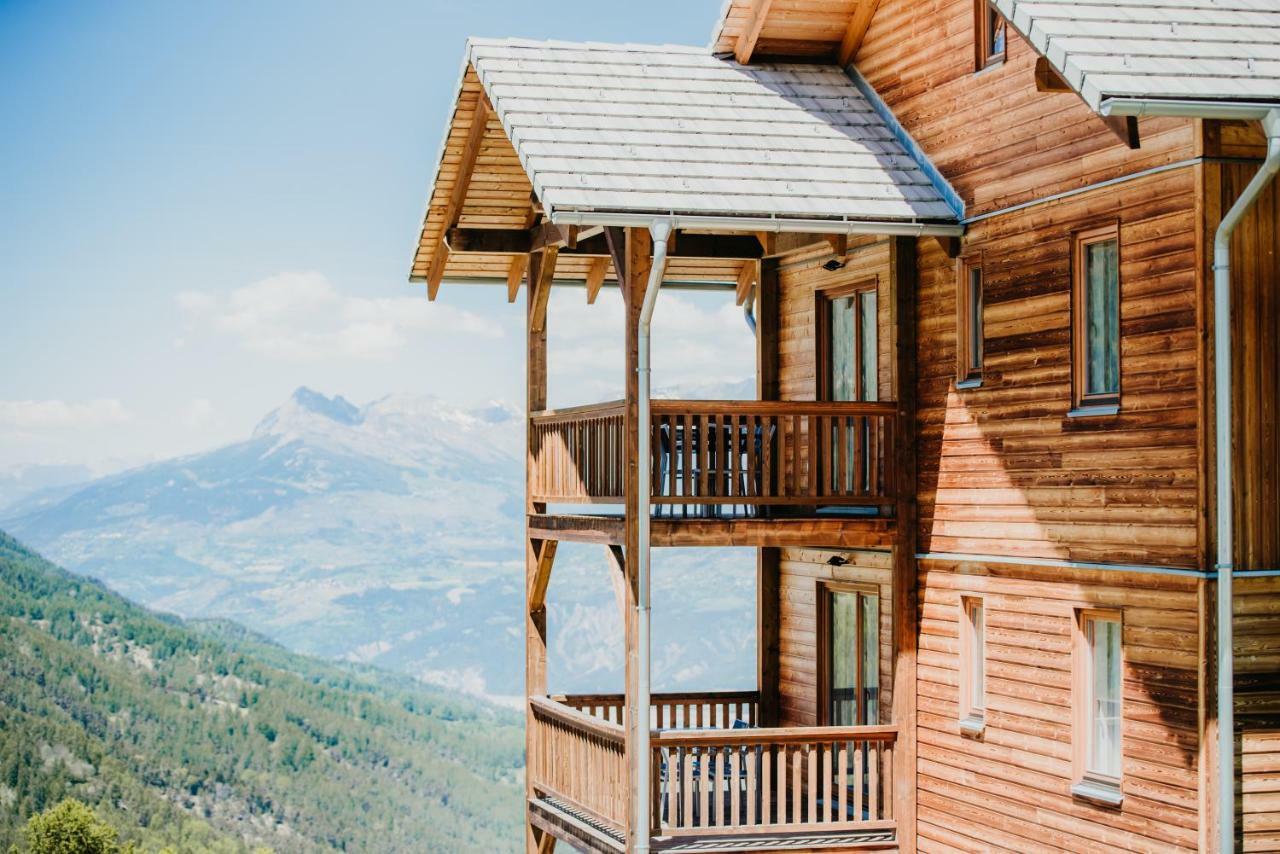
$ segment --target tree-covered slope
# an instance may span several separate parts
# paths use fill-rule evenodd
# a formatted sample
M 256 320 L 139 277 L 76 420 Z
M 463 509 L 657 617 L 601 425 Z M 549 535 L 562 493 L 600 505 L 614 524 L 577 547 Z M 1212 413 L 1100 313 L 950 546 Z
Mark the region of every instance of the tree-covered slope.
M 349 668 L 297 656 L 230 623 L 183 623 L 136 606 L 98 584 L 60 570 L 0 532 L 0 851 L 16 840 L 27 817 L 71 795 L 90 805 L 148 851 L 171 845 L 182 851 L 242 851 L 265 845 L 277 851 L 514 851 L 520 836 L 522 737 L 517 716 L 367 668 Z

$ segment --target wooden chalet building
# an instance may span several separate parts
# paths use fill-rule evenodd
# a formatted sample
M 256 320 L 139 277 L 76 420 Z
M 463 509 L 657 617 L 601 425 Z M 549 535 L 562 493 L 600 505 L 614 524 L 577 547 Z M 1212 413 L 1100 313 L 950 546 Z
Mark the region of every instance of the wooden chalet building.
M 592 851 L 1210 851 L 1280 851 L 1280 193 L 1271 179 L 1280 155 L 1280 0 L 730 0 L 710 48 L 471 40 L 411 274 L 435 298 L 440 285 L 497 284 L 526 299 L 528 340 L 527 629 L 529 850 L 565 845 Z M 758 682 L 751 692 L 665 695 L 648 690 L 648 556 L 651 548 L 750 546 L 758 551 Z M 647 319 L 661 287 L 717 287 L 751 308 L 756 326 L 758 401 L 649 400 Z M 548 696 L 545 593 L 560 541 L 596 543 L 619 594 L 628 650 L 624 695 Z M 546 347 L 550 288 L 577 285 L 592 303 L 602 287 L 620 287 L 626 308 L 624 400 L 548 412 Z

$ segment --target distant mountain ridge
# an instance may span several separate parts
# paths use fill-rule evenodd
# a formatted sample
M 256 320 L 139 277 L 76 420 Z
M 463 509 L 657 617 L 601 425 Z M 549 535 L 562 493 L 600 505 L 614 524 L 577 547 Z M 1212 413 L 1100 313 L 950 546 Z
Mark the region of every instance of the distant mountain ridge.
M 69 796 L 90 804 L 149 853 L 171 845 L 175 850 L 238 854 L 264 845 L 282 854 L 322 851 L 514 852 L 519 846 L 523 740 L 517 715 L 423 687 L 412 680 L 362 667 L 338 665 L 298 656 L 235 624 L 222 621 L 187 623 L 142 609 L 95 583 L 61 571 L 0 531 L 0 850 L 6 850 L 27 817 Z
M 444 686 L 516 705 L 523 685 L 523 577 L 524 421 L 522 412 L 498 402 L 465 409 L 428 397 L 391 395 L 362 406 L 303 387 L 261 420 L 249 439 L 209 451 L 153 464 L 91 482 L 50 500 L 36 495 L 14 507 L 0 524 L 61 563 L 147 605 L 190 618 L 231 618 L 298 652 L 379 665 Z M 752 672 L 750 610 L 755 562 L 717 549 L 686 553 L 664 552 L 655 564 L 656 598 L 666 585 L 695 591 L 705 581 L 709 596 L 673 596 L 672 607 L 654 616 L 672 621 L 655 653 L 655 677 L 672 687 L 738 687 Z M 621 686 L 621 629 L 600 548 L 567 545 L 561 549 L 551 589 L 552 675 L 561 690 L 615 690 Z M 704 670 L 725 684 L 707 686 Z

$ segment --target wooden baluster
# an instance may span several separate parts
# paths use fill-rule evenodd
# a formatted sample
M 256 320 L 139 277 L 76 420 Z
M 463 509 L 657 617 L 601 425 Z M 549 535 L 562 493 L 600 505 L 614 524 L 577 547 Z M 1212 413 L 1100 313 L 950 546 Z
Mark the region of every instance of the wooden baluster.
M 694 827 L 693 814 L 693 800 L 695 784 L 694 771 L 695 756 L 693 748 L 682 748 L 684 768 L 683 795 L 684 810 L 682 818 L 682 827 Z
M 807 764 L 808 808 L 806 819 L 807 823 L 815 823 L 819 820 L 818 816 L 819 812 L 818 800 L 820 792 L 818 778 L 819 755 L 822 747 L 818 744 L 810 744 L 808 748 Z
M 677 439 L 676 432 L 679 419 L 674 415 L 666 418 L 667 432 L 667 454 L 669 470 L 668 475 L 668 492 L 673 497 L 679 495 L 679 460 L 677 456 Z
M 705 412 L 700 415 L 700 426 L 696 449 L 698 464 L 698 496 L 708 496 L 709 456 L 709 420 Z
M 776 810 L 776 824 L 782 825 L 787 823 L 788 818 L 789 800 L 787 781 L 788 769 L 788 746 L 784 744 L 779 744 L 776 759 L 777 784 L 775 796 Z
M 805 416 L 806 426 L 805 437 L 807 476 L 807 497 L 815 497 L 819 496 L 818 483 L 819 457 L 815 433 L 814 416 Z
M 845 416 L 838 416 L 833 419 L 835 425 L 834 432 L 837 486 L 836 493 L 842 495 L 848 494 L 849 490 L 848 469 L 848 444 L 847 440 L 848 420 Z
M 802 477 L 803 454 L 802 449 L 801 416 L 793 414 L 790 419 L 791 425 L 789 441 L 790 445 L 788 481 L 788 496 L 795 497 L 805 494 L 803 485 L 806 481 Z
M 729 748 L 730 770 L 726 783 L 730 790 L 730 808 L 726 824 L 730 826 L 738 826 L 741 822 L 741 787 L 740 783 L 744 769 L 742 767 L 742 748 L 735 746 Z
M 853 744 L 854 753 L 853 759 L 854 821 L 863 821 L 864 779 L 864 746 L 862 742 L 856 740 Z
M 761 745 L 759 756 L 760 762 L 760 783 L 761 787 L 760 800 L 760 824 L 767 825 L 773 823 L 771 818 L 774 812 L 773 803 L 773 783 L 772 764 L 774 747 L 770 744 Z
M 848 742 L 839 742 L 838 749 L 836 776 L 837 820 L 843 822 L 848 820 L 847 805 L 848 783 Z
M 874 741 L 867 741 L 868 791 L 868 812 L 870 820 L 877 820 L 879 816 L 879 758 L 878 743 Z
M 761 454 L 760 467 L 760 494 L 762 498 L 770 498 L 774 496 L 774 483 L 772 463 L 773 459 L 773 451 L 774 421 L 772 416 L 763 416 L 760 420 Z
M 792 764 L 791 795 L 791 809 L 790 822 L 794 824 L 802 823 L 804 819 L 804 780 L 803 776 L 805 745 L 795 745 L 791 753 Z
M 883 817 L 890 820 L 893 816 L 893 742 L 883 742 L 881 751 L 883 764 L 883 786 L 884 790 L 883 805 Z
M 833 772 L 832 761 L 833 745 L 829 742 L 821 743 L 822 761 L 820 789 L 823 804 L 819 821 L 830 822 L 834 820 L 834 801 L 832 787 Z
M 760 471 L 758 465 L 756 446 L 756 439 L 758 426 L 756 416 L 749 415 L 745 417 L 745 439 L 747 455 L 747 467 L 744 492 L 746 496 L 753 498 L 759 498 Z
M 746 747 L 743 757 L 745 762 L 746 804 L 746 812 L 745 821 L 747 826 L 755 826 L 757 816 L 757 775 L 760 750 L 755 747 Z

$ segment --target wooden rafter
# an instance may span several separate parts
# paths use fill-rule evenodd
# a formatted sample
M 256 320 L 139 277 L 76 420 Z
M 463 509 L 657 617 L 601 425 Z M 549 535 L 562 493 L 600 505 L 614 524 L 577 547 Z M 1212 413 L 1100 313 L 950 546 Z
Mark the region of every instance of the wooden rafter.
M 528 263 L 528 255 L 517 255 L 511 258 L 507 276 L 508 303 L 514 303 L 518 297 L 519 288 L 524 276 Z
M 871 22 L 879 5 L 879 0 L 860 0 L 853 12 L 837 52 L 837 59 L 840 66 L 847 66 L 852 62 L 861 46 Z
M 445 211 L 440 236 L 435 247 L 427 280 L 429 300 L 435 300 L 449 255 L 449 248 L 446 242 L 446 234 L 456 225 L 462 210 L 470 181 L 486 130 L 491 109 L 487 96 L 481 93 L 476 105 L 468 135 L 462 151 L 454 183 Z
M 588 270 L 586 281 L 587 303 L 594 304 L 605 279 L 609 264 L 609 258 L 594 258 Z
M 530 253 L 529 258 L 529 277 L 530 287 L 528 297 L 531 307 L 529 317 L 530 329 L 535 332 L 541 332 L 544 328 L 548 303 L 559 251 L 557 247 L 552 246 L 540 253 Z
M 615 276 L 620 285 L 627 280 L 627 273 L 625 243 L 625 230 L 618 227 L 610 227 L 603 230 L 608 250 L 615 272 Z
M 735 57 L 740 64 L 749 64 L 773 4 L 773 0 L 754 0 L 751 19 L 741 32 L 735 46 Z
M 759 279 L 759 261 L 748 261 L 743 264 L 738 275 L 736 290 L 736 303 L 740 306 L 745 304 L 750 298 L 752 289 Z
M 530 612 L 542 609 L 545 605 L 546 593 L 549 583 L 558 543 L 556 540 L 547 539 L 533 541 L 537 557 L 536 569 L 530 580 L 527 601 Z
M 611 258 L 614 254 L 605 234 L 584 232 L 575 234 L 572 227 L 562 231 L 555 226 L 544 223 L 531 230 L 454 228 L 447 232 L 447 243 L 451 252 L 496 255 L 540 252 L 555 246 L 562 254 L 583 257 Z M 763 250 L 755 236 L 681 233 L 673 242 L 668 254 L 672 258 L 698 258 L 732 260 L 754 260 L 763 256 Z

